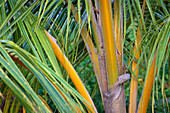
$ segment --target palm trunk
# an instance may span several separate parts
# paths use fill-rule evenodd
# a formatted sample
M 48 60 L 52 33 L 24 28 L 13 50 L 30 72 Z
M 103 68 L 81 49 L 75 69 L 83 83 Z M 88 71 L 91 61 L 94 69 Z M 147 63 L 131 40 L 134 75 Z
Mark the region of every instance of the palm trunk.
M 105 111 L 107 113 L 124 113 L 126 112 L 125 103 L 125 95 L 124 91 L 125 91 L 123 83 L 127 80 L 129 79 L 129 75 L 125 75 L 119 76 L 120 71 L 118 70 L 122 70 L 123 65 L 122 64 L 122 55 L 123 57 L 122 48 L 122 41 L 121 39 L 117 41 L 116 40 L 115 35 L 114 37 L 115 32 L 113 29 L 113 23 L 112 14 L 111 1 L 109 0 L 106 1 L 100 0 L 100 14 L 102 26 L 103 39 L 105 54 L 105 58 L 107 70 L 107 75 L 100 75 L 103 76 L 107 76 L 108 88 L 105 92 L 105 90 L 103 90 L 103 99 Z M 122 29 L 118 27 L 116 27 L 116 31 L 118 31 L 118 33 L 116 33 L 117 38 L 122 38 L 120 34 Z M 119 47 L 121 48 L 119 48 L 121 52 L 119 58 L 118 57 L 117 52 L 117 48 Z M 121 21 L 118 16 L 117 21 Z M 117 42 L 119 46 L 117 47 Z M 125 79 L 120 79 L 122 78 L 127 78 Z M 117 13 L 115 14 L 119 15 Z M 119 64 L 120 61 L 120 66 Z M 118 81 L 117 79 L 118 77 Z M 120 29 L 117 29 L 118 28 Z
M 110 89 L 105 92 L 104 92 L 103 96 L 104 100 L 103 99 L 105 111 L 107 113 L 126 113 L 125 102 L 125 94 L 124 96 L 125 92 L 124 85 L 122 84 L 117 85 L 117 84 L 115 85 Z

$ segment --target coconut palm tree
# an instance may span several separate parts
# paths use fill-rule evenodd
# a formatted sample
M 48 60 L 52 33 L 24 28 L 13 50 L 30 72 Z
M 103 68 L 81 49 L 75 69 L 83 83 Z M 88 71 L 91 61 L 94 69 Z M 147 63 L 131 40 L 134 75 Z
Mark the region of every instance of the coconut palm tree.
M 166 96 L 169 90 L 168 73 L 169 62 L 170 22 L 170 5 L 169 1 L 157 0 L 113 0 L 115 1 L 107 0 L 57 0 L 1 0 L 0 3 L 0 89 L 0 103 L 1 107 L 0 112 L 79 112 L 91 112 L 124 113 L 127 111 L 131 113 L 146 113 L 148 108 L 153 108 L 148 111 L 160 111 L 164 112 L 169 111 L 168 100 Z M 160 110 L 155 107 L 161 99 L 163 109 Z M 102 111 L 102 104 L 103 102 L 104 111 Z M 98 99 L 94 99 L 96 95 Z

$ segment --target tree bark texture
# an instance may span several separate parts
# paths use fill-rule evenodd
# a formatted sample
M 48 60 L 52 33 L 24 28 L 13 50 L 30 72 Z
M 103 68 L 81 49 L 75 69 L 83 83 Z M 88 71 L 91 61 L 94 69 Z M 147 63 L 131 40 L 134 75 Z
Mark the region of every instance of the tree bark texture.
M 103 99 L 105 111 L 105 113 L 126 113 L 125 100 L 125 92 L 124 83 L 129 80 L 130 76 L 129 74 L 126 74 L 119 76 L 117 81 L 114 85 L 114 86 L 108 89 L 107 91 L 103 92 Z

